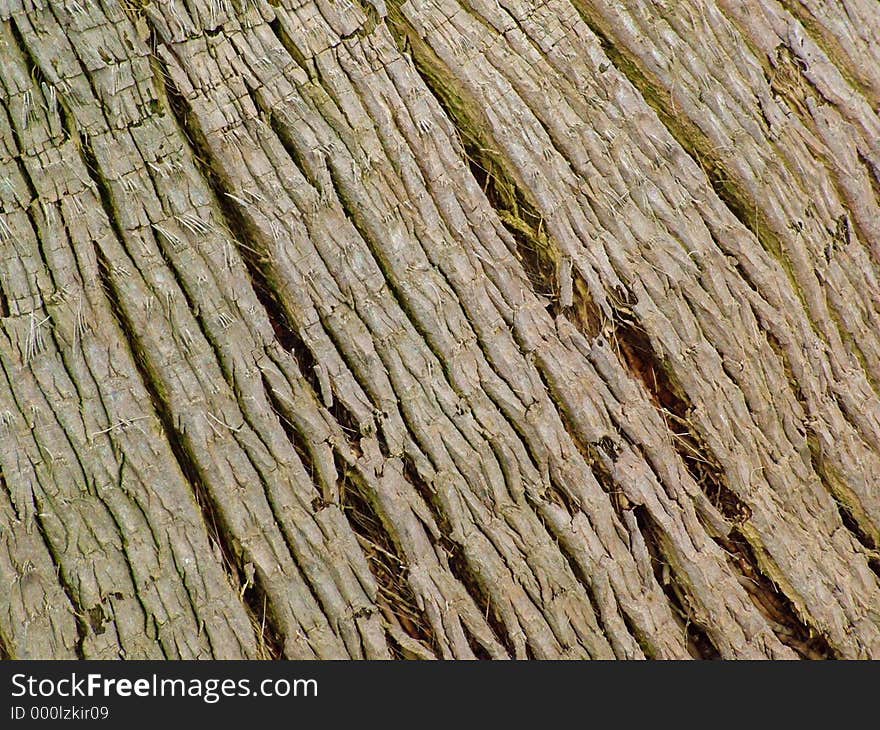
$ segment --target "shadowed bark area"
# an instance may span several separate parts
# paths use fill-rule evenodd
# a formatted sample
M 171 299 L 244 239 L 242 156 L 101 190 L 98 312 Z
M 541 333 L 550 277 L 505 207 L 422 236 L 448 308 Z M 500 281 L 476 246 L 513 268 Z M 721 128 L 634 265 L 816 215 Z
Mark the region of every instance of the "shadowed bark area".
M 0 13 L 0 654 L 25 658 L 880 658 L 880 56 L 880 6 L 873 2 L 498 0 L 151 0 L 4 0 Z

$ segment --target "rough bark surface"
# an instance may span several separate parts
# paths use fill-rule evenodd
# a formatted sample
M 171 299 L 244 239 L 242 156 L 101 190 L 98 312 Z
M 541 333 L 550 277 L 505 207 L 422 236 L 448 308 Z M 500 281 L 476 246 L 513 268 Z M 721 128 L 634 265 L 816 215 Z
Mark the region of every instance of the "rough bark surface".
M 0 656 L 29 658 L 880 658 L 880 6 L 874 0 L 657 0 L 0 0 Z

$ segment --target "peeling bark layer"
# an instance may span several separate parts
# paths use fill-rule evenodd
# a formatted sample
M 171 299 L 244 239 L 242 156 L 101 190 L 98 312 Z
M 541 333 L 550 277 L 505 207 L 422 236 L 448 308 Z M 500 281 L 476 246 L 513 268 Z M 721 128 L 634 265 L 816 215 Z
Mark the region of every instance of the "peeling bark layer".
M 0 475 L 0 648 L 10 657 L 159 658 L 880 658 L 880 62 L 880 8 L 872 2 L 485 0 L 170 0 L 123 4 L 110 0 L 0 3 Z

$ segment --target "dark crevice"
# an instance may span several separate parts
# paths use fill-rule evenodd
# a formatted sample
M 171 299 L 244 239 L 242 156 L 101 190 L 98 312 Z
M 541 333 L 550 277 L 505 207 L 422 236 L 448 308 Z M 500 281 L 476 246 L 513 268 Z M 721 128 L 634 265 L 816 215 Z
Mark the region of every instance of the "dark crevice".
M 792 649 L 801 657 L 807 659 L 837 659 L 837 654 L 824 637 L 816 632 L 800 619 L 792 601 L 765 575 L 758 569 L 758 562 L 752 547 L 739 530 L 734 528 L 727 537 L 719 542 L 728 555 L 728 560 L 744 578 L 740 581 L 753 603 L 763 615 L 780 641 Z
M 725 485 L 722 469 L 697 434 L 697 429 L 690 419 L 691 406 L 680 393 L 658 357 L 648 336 L 643 330 L 625 319 L 615 321 L 617 349 L 628 371 L 638 377 L 655 406 L 667 422 L 673 445 L 690 475 L 716 508 L 732 523 L 745 522 L 751 515 L 750 508 Z
M 645 507 L 637 506 L 632 509 L 639 529 L 643 536 L 651 558 L 651 563 L 657 582 L 665 594 L 687 638 L 687 649 L 694 658 L 703 659 L 720 659 L 720 653 L 709 637 L 706 628 L 694 621 L 691 611 L 687 607 L 686 591 L 675 580 L 675 571 L 663 557 L 662 540 L 659 530 Z
M 407 581 L 407 565 L 398 550 L 371 500 L 370 490 L 361 483 L 360 478 L 337 457 L 337 468 L 340 478 L 341 508 L 356 535 L 378 587 L 376 600 L 383 612 L 388 611 L 394 616 L 407 635 L 436 653 L 439 645 L 430 622 L 419 607 L 416 597 Z
M 75 648 L 75 652 L 78 659 L 85 659 L 84 644 L 90 633 L 85 610 L 75 596 L 73 587 L 65 574 L 60 555 L 49 538 L 39 514 L 40 510 L 36 510 L 33 519 L 33 523 L 36 528 L 50 555 L 55 568 L 59 584 L 71 605 L 77 626 L 78 636 Z
M 278 418 L 281 426 L 306 471 L 313 477 L 314 483 L 315 469 L 310 450 L 295 426 L 285 414 L 287 410 L 279 400 L 265 374 L 261 373 L 263 387 L 273 411 Z
M 864 153 L 859 149 L 856 150 L 858 160 L 863 167 L 870 182 L 875 201 L 880 205 L 880 167 L 866 157 Z M 875 254 L 875 259 L 880 256 L 880 252 Z M 880 242 L 876 242 L 879 246 Z
M 465 555 L 464 548 L 446 537 L 447 531 L 441 527 L 442 534 L 439 546 L 434 547 L 445 552 L 450 570 L 455 577 L 471 597 L 477 607 L 481 609 L 483 617 L 491 628 L 495 637 L 507 651 L 509 656 L 516 656 L 514 644 L 500 615 L 493 609 L 489 595 L 484 589 L 479 579 L 474 573 Z M 529 643 L 525 648 L 530 651 Z
M 658 408 L 672 421 L 670 431 L 675 434 L 673 444 L 691 476 L 713 505 L 733 527 L 727 535 L 719 535 L 713 530 L 707 530 L 714 541 L 734 558 L 728 561 L 746 578 L 740 581 L 782 643 L 787 645 L 803 656 L 817 656 L 830 657 L 834 655 L 827 643 L 805 624 L 796 611 L 792 602 L 761 571 L 752 547 L 736 526 L 749 520 L 752 510 L 725 483 L 723 471 L 702 444 L 689 420 L 690 407 L 681 396 L 659 363 L 646 335 L 637 330 L 624 332 L 622 339 L 622 350 L 630 371 L 638 375 Z
M 535 207 L 531 205 L 519 187 L 514 184 L 500 165 L 469 135 L 461 133 L 461 138 L 466 162 L 472 175 L 478 183 L 491 206 L 516 244 L 515 252 L 528 278 L 534 292 L 552 302 L 551 314 L 560 313 L 559 301 L 560 287 L 558 268 L 554 263 L 556 252 L 544 229 L 544 219 Z M 451 109 L 444 105 L 443 98 L 434 94 L 448 117 L 454 120 Z M 422 80 L 429 81 L 424 75 Z
M 861 506 L 860 501 L 836 474 L 833 468 L 825 462 L 821 454 L 821 448 L 816 437 L 808 433 L 808 443 L 812 469 L 819 476 L 822 483 L 831 496 L 836 506 L 843 526 L 850 534 L 865 550 L 869 567 L 880 577 L 880 551 L 878 551 L 877 531 L 870 517 Z
M 547 309 L 553 315 L 563 314 L 570 316 L 574 308 L 591 336 L 597 334 L 600 327 L 599 311 L 582 283 L 565 271 L 565 261 L 545 230 L 544 217 L 525 191 L 512 179 L 499 155 L 492 151 L 499 148 L 485 131 L 488 126 L 474 119 L 471 109 L 477 107 L 460 88 L 456 89 L 444 79 L 443 65 L 428 46 L 413 36 L 414 30 L 395 7 L 388 21 L 388 27 L 399 44 L 410 48 L 415 69 L 445 115 L 454 124 L 462 145 L 461 155 L 515 244 L 513 252 L 523 267 L 534 292 L 547 300 Z M 569 285 L 578 290 L 579 298 L 576 302 L 567 289 Z
M 573 517 L 581 511 L 581 507 L 578 500 L 563 486 L 558 484 L 552 477 L 550 483 L 541 495 L 546 501 L 556 505 L 564 509 L 569 516 Z
M 852 510 L 846 505 L 838 501 L 838 508 L 843 524 L 853 535 L 862 546 L 871 551 L 877 551 L 877 546 L 876 541 L 861 528 L 852 513 Z
M 445 553 L 451 573 L 469 595 L 476 606 L 480 608 L 482 614 L 498 640 L 504 647 L 510 656 L 515 656 L 514 648 L 501 617 L 492 608 L 490 600 L 479 580 L 470 567 L 462 546 L 456 543 L 448 537 L 452 532 L 450 524 L 437 508 L 435 490 L 420 475 L 417 467 L 410 456 L 406 455 L 402 458 L 403 466 L 403 474 L 407 481 L 418 493 L 431 512 L 440 534 L 439 540 L 429 533 L 436 551 Z
M 254 292 L 260 302 L 273 329 L 276 339 L 283 349 L 291 354 L 297 363 L 300 372 L 316 393 L 321 392 L 316 372 L 317 363 L 311 352 L 291 325 L 265 270 L 263 258 L 259 252 L 243 243 L 249 238 L 247 224 L 238 209 L 226 196 L 222 182 L 207 161 L 210 157 L 197 129 L 189 121 L 190 109 L 185 99 L 171 82 L 170 77 L 161 61 L 155 60 L 159 67 L 159 80 L 163 85 L 170 109 L 179 129 L 194 153 L 193 158 L 202 176 L 214 194 L 214 202 L 232 234 L 239 255 L 247 271 Z
M 349 448 L 356 457 L 361 456 L 362 452 L 359 441 L 361 436 L 366 435 L 364 431 L 371 430 L 360 424 L 353 413 L 343 402 L 341 398 L 334 398 L 331 407 L 323 406 L 331 415 L 346 437 Z M 370 431 L 377 443 L 383 456 L 387 458 L 389 454 L 388 447 L 379 429 L 374 432 Z
M 263 387 L 273 411 L 278 418 L 281 426 L 305 470 L 309 475 L 312 483 L 318 486 L 318 492 L 311 503 L 312 510 L 316 512 L 330 505 L 334 491 L 338 484 L 328 491 L 330 485 L 323 483 L 330 475 L 321 475 L 316 466 L 316 459 L 320 458 L 315 451 L 313 440 L 309 438 L 307 434 L 302 433 L 295 422 L 296 416 L 291 407 L 282 403 L 275 390 L 269 382 L 266 376 L 262 374 Z M 338 461 L 338 454 L 334 448 L 334 454 L 336 474 L 340 473 Z
M 479 660 L 491 660 L 492 656 L 488 651 L 471 632 L 466 624 L 462 624 L 462 629 L 469 646 L 475 657 Z
M 318 72 L 314 61 L 307 59 L 290 37 L 284 28 L 282 21 L 279 18 L 281 12 L 277 12 L 275 17 L 267 23 L 269 27 L 291 58 L 297 65 L 309 78 L 313 82 L 316 80 Z
M 258 658 L 266 660 L 281 660 L 284 656 L 284 638 L 273 622 L 268 605 L 268 595 L 257 585 L 255 577 L 253 583 L 248 583 L 242 575 L 239 579 L 243 585 L 249 586 L 244 591 L 242 596 L 254 633 L 257 638 Z
M 437 509 L 435 489 L 431 486 L 422 478 L 416 465 L 412 458 L 409 454 L 405 454 L 401 457 L 402 471 L 403 475 L 408 483 L 416 492 L 428 509 L 436 524 L 440 525 L 443 518 L 440 511 Z
M 864 548 L 866 560 L 869 568 L 880 578 L 880 548 L 876 539 L 866 532 L 861 526 L 855 515 L 852 507 L 835 496 L 835 502 L 843 525 L 857 542 Z
M 407 659 L 409 655 L 401 644 L 394 637 L 391 632 L 386 631 L 386 638 L 388 647 L 391 654 L 392 660 L 397 661 Z M 390 618 L 386 614 L 386 619 Z
M 645 637 L 627 611 L 623 606 L 619 606 L 619 613 L 628 632 L 637 642 L 645 658 L 649 660 L 660 658 L 654 648 L 652 642 Z

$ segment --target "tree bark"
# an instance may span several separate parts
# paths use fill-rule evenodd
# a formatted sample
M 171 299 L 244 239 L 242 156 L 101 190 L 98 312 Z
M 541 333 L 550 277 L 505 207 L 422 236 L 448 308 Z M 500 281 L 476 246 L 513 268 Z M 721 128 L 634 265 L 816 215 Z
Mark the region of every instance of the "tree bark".
M 0 655 L 13 658 L 880 658 L 880 5 L 870 0 L 654 0 L 14 0 L 0 0 Z

